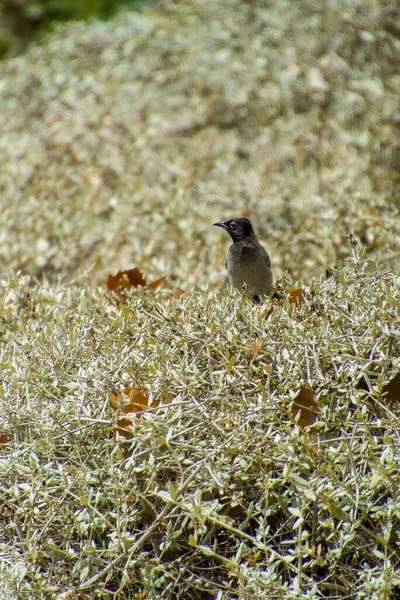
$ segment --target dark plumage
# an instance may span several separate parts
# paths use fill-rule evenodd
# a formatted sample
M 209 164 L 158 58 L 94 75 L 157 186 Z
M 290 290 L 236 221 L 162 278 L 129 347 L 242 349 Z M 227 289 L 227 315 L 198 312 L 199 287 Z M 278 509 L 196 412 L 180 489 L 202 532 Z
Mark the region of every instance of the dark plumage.
M 267 296 L 271 293 L 274 281 L 273 274 L 271 268 L 271 262 L 267 252 L 259 242 L 250 221 L 246 218 L 235 218 L 222 222 L 218 222 L 213 224 L 226 230 L 232 238 L 233 243 L 229 248 L 227 253 L 226 262 L 229 278 L 233 287 L 240 290 L 245 289 L 246 294 L 257 300 L 262 296 Z

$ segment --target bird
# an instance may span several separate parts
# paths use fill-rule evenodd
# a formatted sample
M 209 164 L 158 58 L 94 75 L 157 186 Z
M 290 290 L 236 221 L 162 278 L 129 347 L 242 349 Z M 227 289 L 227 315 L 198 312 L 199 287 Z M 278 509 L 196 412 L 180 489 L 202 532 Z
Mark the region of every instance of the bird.
M 226 230 L 232 238 L 233 242 L 228 249 L 226 257 L 226 266 L 229 278 L 233 288 L 240 290 L 244 290 L 246 295 L 251 297 L 257 302 L 261 302 L 261 297 L 270 295 L 272 291 L 274 283 L 274 278 L 271 267 L 271 260 L 266 250 L 260 243 L 255 233 L 252 225 L 249 219 L 245 218 L 233 218 L 226 221 L 220 221 L 213 224 Z

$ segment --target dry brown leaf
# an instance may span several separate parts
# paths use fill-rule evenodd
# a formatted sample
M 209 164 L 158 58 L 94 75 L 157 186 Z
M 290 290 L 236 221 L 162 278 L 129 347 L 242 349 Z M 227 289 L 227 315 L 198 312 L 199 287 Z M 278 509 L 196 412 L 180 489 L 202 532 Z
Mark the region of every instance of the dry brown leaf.
M 118 413 L 118 427 L 117 430 L 125 437 L 130 437 L 129 427 L 132 425 L 134 419 L 140 419 L 143 412 L 149 409 L 148 400 L 145 389 L 140 387 L 123 388 L 117 395 L 110 393 L 110 405 L 113 410 Z M 157 406 L 159 402 L 154 400 L 150 408 Z M 133 413 L 137 416 L 128 417 L 119 415 L 127 415 Z
M 286 297 L 281 299 L 277 301 L 273 300 L 272 305 L 271 302 L 262 306 L 260 312 L 262 316 L 268 319 L 272 313 L 274 305 L 283 308 L 287 300 L 290 305 L 294 305 L 297 309 L 305 302 L 306 298 L 306 290 L 302 288 L 297 289 L 292 289 L 288 290 Z
M 297 289 L 289 289 L 288 294 L 287 298 L 290 305 L 295 305 L 297 309 L 298 307 L 305 303 L 306 295 L 306 290 L 301 288 Z M 285 302 L 285 300 L 280 300 L 279 302 L 278 300 L 278 305 L 283 306 Z
M 109 275 L 107 279 L 107 286 L 109 290 L 118 294 L 121 292 L 121 288 L 128 289 L 140 286 L 155 291 L 162 283 L 166 277 L 165 275 L 148 284 L 146 278 L 136 266 L 135 268 L 122 271 L 118 271 L 115 275 Z
M 382 395 L 384 395 L 383 402 L 389 406 L 393 406 L 395 404 L 400 402 L 400 373 L 397 373 L 392 380 L 383 386 L 382 391 Z
M 118 292 L 119 288 L 124 287 L 122 288 L 130 289 L 133 287 L 146 286 L 146 279 L 143 275 L 141 271 L 136 267 L 135 268 L 122 271 L 121 270 L 115 275 L 109 275 L 107 279 L 107 286 L 110 291 Z
M 177 287 L 172 290 L 171 296 L 170 296 L 172 300 L 178 300 L 181 296 L 185 296 L 188 297 L 191 295 L 189 291 L 188 290 L 184 290 L 179 287 Z
M 375 392 L 367 398 L 369 405 L 376 408 L 376 404 L 377 400 L 383 405 L 391 408 L 400 402 L 400 372 L 394 375 L 390 381 L 383 386 L 378 396 L 377 397 L 375 387 L 377 384 L 377 378 L 382 374 L 383 364 L 368 352 L 364 356 L 370 360 L 368 367 L 357 383 L 357 389 L 361 389 L 370 392 Z
M 139 409 L 142 410 L 148 407 L 148 398 L 145 393 L 145 389 L 138 387 L 129 387 L 121 390 L 117 395 L 111 394 L 110 399 L 110 403 L 113 409 L 127 414 L 131 412 L 135 412 Z
M 12 442 L 12 438 L 6 434 L 0 434 L 0 445 L 4 445 L 9 443 Z
M 152 282 L 147 285 L 148 288 L 153 290 L 154 291 L 159 287 L 166 278 L 166 276 L 163 276 L 159 278 Z
M 316 418 L 316 414 L 320 414 L 322 411 L 321 407 L 314 393 L 311 389 L 302 386 L 293 401 L 291 415 L 292 420 L 301 427 L 303 428 L 311 426 L 315 423 Z M 314 428 L 310 430 L 313 434 L 315 432 Z M 297 416 L 300 412 L 300 417 Z

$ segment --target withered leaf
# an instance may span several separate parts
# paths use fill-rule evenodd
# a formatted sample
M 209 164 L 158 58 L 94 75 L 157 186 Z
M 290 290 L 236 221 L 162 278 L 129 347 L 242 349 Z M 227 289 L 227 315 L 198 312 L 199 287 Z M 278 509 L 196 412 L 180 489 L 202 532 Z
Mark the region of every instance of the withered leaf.
M 304 304 L 306 297 L 306 290 L 301 288 L 297 289 L 291 289 L 288 291 L 288 295 L 287 297 L 289 304 L 293 304 L 297 307 L 298 307 L 303 304 Z M 284 299 L 282 302 L 282 300 L 277 303 L 282 306 L 283 306 L 284 302 Z
M 9 443 L 12 442 L 12 438 L 6 434 L 0 434 L 0 445 L 4 445 Z
M 382 386 L 379 396 L 374 393 L 374 398 L 371 394 L 368 399 L 369 405 L 376 407 L 377 399 L 384 406 L 391 408 L 400 403 L 400 372 L 393 376 L 391 380 L 390 380 Z M 368 370 L 364 371 L 357 384 L 357 388 L 372 392 L 375 387 L 377 379 L 382 373 L 383 366 L 379 361 L 366 354 L 366 357 L 370 359 Z
M 110 291 L 117 293 L 119 293 L 121 288 L 128 289 L 140 286 L 155 291 L 162 283 L 167 276 L 163 276 L 147 284 L 147 279 L 139 269 L 136 266 L 135 268 L 122 271 L 118 271 L 115 275 L 109 275 L 107 279 L 107 286 Z
M 388 383 L 383 386 L 382 391 L 382 395 L 384 395 L 383 402 L 389 406 L 393 407 L 396 403 L 400 403 L 400 373 L 397 373 Z
M 124 287 L 122 288 L 130 289 L 133 287 L 143 286 L 142 287 L 146 286 L 146 279 L 143 275 L 141 271 L 136 267 L 135 268 L 122 271 L 121 270 L 115 275 L 109 275 L 107 279 L 107 286 L 110 291 L 118 292 L 119 288 Z
M 281 299 L 277 301 L 273 300 L 272 305 L 270 302 L 262 306 L 260 312 L 261 316 L 267 319 L 269 318 L 273 311 L 273 306 L 284 307 L 286 300 L 290 305 L 294 305 L 297 309 L 305 302 L 306 298 L 306 290 L 302 288 L 297 289 L 292 289 L 288 290 L 286 297 Z
M 320 414 L 322 411 L 321 407 L 314 393 L 311 389 L 302 386 L 293 401 L 291 415 L 293 421 L 303 428 L 311 426 L 315 423 L 316 418 L 316 414 Z M 299 412 L 300 416 L 298 417 Z
M 183 290 L 182 288 L 178 287 L 177 287 L 172 290 L 171 297 L 172 300 L 177 300 L 181 297 L 184 296 L 188 297 L 191 295 L 189 291 L 187 290 Z
M 163 276 L 148 284 L 148 288 L 153 290 L 154 291 L 159 287 L 166 278 L 166 276 Z
M 127 430 L 132 424 L 134 419 L 139 419 L 144 411 L 149 409 L 148 400 L 145 389 L 140 387 L 123 388 L 117 395 L 110 393 L 110 405 L 113 410 L 118 413 L 118 431 L 125 437 L 129 437 L 131 433 Z M 158 405 L 159 401 L 153 401 L 151 406 L 152 408 Z M 134 412 L 134 415 L 127 417 L 126 415 L 130 414 Z

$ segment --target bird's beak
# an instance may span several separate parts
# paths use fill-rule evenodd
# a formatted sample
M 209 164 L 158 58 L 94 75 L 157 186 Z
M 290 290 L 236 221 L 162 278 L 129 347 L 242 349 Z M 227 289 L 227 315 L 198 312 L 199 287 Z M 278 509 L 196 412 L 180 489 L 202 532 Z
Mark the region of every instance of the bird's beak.
M 212 225 L 214 226 L 218 226 L 223 228 L 226 229 L 226 224 L 223 222 L 217 222 Z

